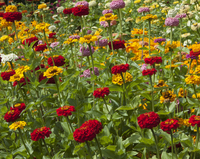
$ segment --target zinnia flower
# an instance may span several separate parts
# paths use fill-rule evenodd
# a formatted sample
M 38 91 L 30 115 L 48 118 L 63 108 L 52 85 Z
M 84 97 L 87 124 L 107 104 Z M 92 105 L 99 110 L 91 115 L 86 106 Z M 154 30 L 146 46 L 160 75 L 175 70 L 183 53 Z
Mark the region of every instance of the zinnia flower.
M 166 26 L 170 26 L 171 27 L 180 25 L 179 24 L 179 20 L 177 18 L 173 18 L 169 17 L 170 18 L 166 18 L 165 23 Z
M 72 12 L 74 15 L 75 16 L 79 16 L 88 15 L 89 14 L 89 10 L 88 6 L 79 6 L 72 8 Z
M 13 123 L 8 127 L 12 130 L 17 130 L 17 128 L 23 129 L 25 125 L 27 125 L 25 121 L 18 121 Z
M 18 109 L 21 113 L 26 107 L 25 103 L 18 103 L 14 105 L 13 108 L 14 109 Z
M 125 2 L 122 0 L 113 0 L 110 4 L 110 8 L 114 10 L 115 9 L 124 8 L 125 6 Z
M 5 114 L 4 119 L 5 120 L 8 122 L 13 122 L 17 120 L 19 117 L 20 119 L 20 114 L 21 112 L 17 109 L 13 109 L 11 106 L 10 110 L 11 111 L 9 111 Z
M 179 125 L 178 122 L 178 120 L 174 119 L 167 119 L 167 120 L 160 123 L 160 127 L 163 131 L 168 132 L 169 132 L 173 129 L 177 129 Z
M 103 87 L 105 88 L 97 88 L 95 91 L 94 89 L 93 96 L 95 96 L 95 98 L 102 98 L 100 97 L 104 98 L 104 97 L 109 95 L 109 88 L 107 87 Z
M 4 72 L 1 72 L 1 76 L 3 80 L 9 81 L 11 76 L 13 76 L 15 74 L 15 70 L 8 70 Z
M 3 19 L 6 19 L 7 23 L 8 22 L 20 21 L 22 18 L 22 13 L 20 12 L 6 12 L 5 14 L 4 12 Z
M 88 45 L 86 49 L 84 46 L 81 46 L 79 52 L 83 53 L 82 54 L 82 56 L 90 56 L 90 52 L 89 47 Z M 94 47 L 91 46 L 92 55 L 94 52 Z
M 158 126 L 160 122 L 160 118 L 158 114 L 154 112 L 148 112 L 150 113 L 145 113 L 140 115 L 137 119 L 138 121 L 138 125 L 139 125 L 141 129 L 147 128 L 148 129 L 152 129 L 152 128 L 157 126 L 157 124 Z
M 36 46 L 35 49 L 35 51 L 45 51 L 43 50 L 47 49 L 47 44 L 45 43 L 46 44 L 41 44 Z
M 37 141 L 42 138 L 43 140 L 45 137 L 49 137 L 52 132 L 50 130 L 50 128 L 49 128 L 45 126 L 45 127 L 38 128 L 34 130 L 31 134 L 31 138 L 33 141 Z
M 72 8 L 65 8 L 63 11 L 64 14 L 69 15 L 67 14 L 72 14 Z
M 127 72 L 125 71 L 129 70 L 129 64 L 122 64 L 120 65 L 116 65 L 111 68 L 111 73 L 116 75 L 116 74 L 120 73 L 119 74 L 123 72 Z
M 193 127 L 197 124 L 197 127 L 200 127 L 200 116 L 192 115 L 189 119 L 189 124 L 190 122 Z
M 125 48 L 125 44 L 124 46 L 125 42 L 123 39 L 122 41 L 120 40 L 118 41 L 113 41 L 113 48 L 114 50 L 122 48 L 122 49 Z M 110 49 L 112 49 L 111 44 L 111 42 L 108 43 Z
M 22 43 L 23 45 L 28 44 L 29 47 L 33 41 L 34 42 L 35 42 L 33 46 L 33 47 L 37 45 L 38 45 L 38 38 L 36 37 L 33 37 L 25 39 Z
M 148 64 L 152 65 L 162 63 L 162 57 L 156 57 L 158 56 L 154 57 L 146 58 L 144 60 L 146 64 Z
M 142 71 L 143 76 L 150 75 L 150 76 L 154 74 L 156 74 L 157 70 L 154 68 L 150 69 L 147 69 Z
M 47 61 L 50 66 L 53 66 L 55 63 L 55 66 L 63 66 L 65 63 L 65 58 L 61 55 L 54 55 L 53 57 L 54 63 L 53 65 L 52 57 L 49 57 Z
M 63 72 L 62 68 L 60 68 L 56 66 L 51 66 L 53 67 L 49 67 L 45 73 L 44 71 L 44 76 L 47 76 L 45 77 L 50 78 Z
M 56 111 L 58 116 L 69 116 L 73 114 L 71 113 L 76 111 L 75 110 L 74 106 L 65 106 L 58 108 Z

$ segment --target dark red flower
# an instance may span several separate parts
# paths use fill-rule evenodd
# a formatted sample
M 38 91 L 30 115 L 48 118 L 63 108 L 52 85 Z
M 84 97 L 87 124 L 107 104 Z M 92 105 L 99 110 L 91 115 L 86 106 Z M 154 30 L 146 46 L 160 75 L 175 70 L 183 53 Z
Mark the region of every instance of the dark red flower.
M 49 35 L 49 38 L 55 38 L 56 33 L 52 32 L 54 33 L 50 33 Z
M 102 98 L 100 97 L 104 98 L 104 97 L 109 95 L 109 88 L 107 87 L 103 87 L 105 88 L 97 88 L 95 91 L 94 89 L 93 96 L 95 96 L 95 98 Z
M 72 12 L 74 15 L 75 16 L 79 16 L 88 15 L 89 13 L 89 8 L 86 6 L 79 6 L 72 8 Z
M 182 147 L 181 144 L 182 143 L 178 143 L 177 145 L 176 143 L 176 148 L 178 148 Z M 170 151 L 171 151 L 171 146 L 167 149 Z
M 197 124 L 198 127 L 200 127 L 200 116 L 192 115 L 189 119 L 189 124 L 190 122 L 193 127 Z
M 54 55 L 53 58 L 55 65 L 56 66 L 63 66 L 65 63 L 65 58 L 63 56 L 59 55 Z M 54 65 L 52 59 L 52 57 L 49 57 L 48 59 L 48 63 L 51 67 L 52 66 Z
M 2 6 L 6 5 L 3 1 L 2 3 L 1 1 L 0 6 Z
M 160 118 L 158 114 L 154 112 L 148 112 L 150 113 L 145 113 L 140 115 L 137 119 L 138 121 L 138 125 L 139 125 L 141 129 L 147 128 L 148 129 L 152 129 L 152 128 L 157 126 L 160 122 Z
M 45 65 L 43 64 L 41 64 L 35 68 L 35 71 L 42 69 L 40 68 L 45 68 Z
M 38 45 L 38 38 L 36 37 L 33 37 L 25 39 L 22 43 L 23 45 L 28 44 L 28 46 L 30 46 L 32 42 L 36 42 L 33 46 L 33 47 L 37 45 Z
M 111 73 L 116 75 L 116 74 L 120 73 L 125 72 L 128 70 L 129 70 L 129 64 L 119 64 L 121 65 L 116 65 L 111 68 Z
M 53 77 L 51 78 L 49 78 L 47 82 L 47 84 L 55 84 L 55 81 Z M 44 76 L 42 75 L 44 74 L 40 74 L 39 77 L 39 82 L 40 82 L 48 77 Z
M 36 46 L 35 49 L 35 51 L 45 51 L 43 50 L 47 49 L 47 44 L 45 43 L 46 44 L 41 44 Z
M 194 56 L 197 57 L 200 55 L 200 50 L 197 52 L 193 52 L 191 49 L 190 53 L 190 57 Z
M 63 11 L 64 14 L 71 14 L 72 13 L 72 9 L 74 8 L 65 8 Z
M 160 127 L 163 131 L 170 132 L 172 128 L 173 129 L 177 129 L 179 125 L 178 122 L 178 120 L 174 119 L 167 119 L 167 120 L 160 123 Z
M 125 44 L 124 46 L 125 42 L 123 39 L 122 41 L 120 40 L 118 41 L 113 41 L 113 48 L 114 50 L 122 48 L 122 49 L 125 48 Z M 112 49 L 111 44 L 111 42 L 108 43 L 110 49 Z
M 18 109 L 21 113 L 26 107 L 25 103 L 18 103 L 14 105 L 13 108 L 14 109 Z
M 76 111 L 75 110 L 74 106 L 65 106 L 58 108 L 56 111 L 58 116 L 69 116 L 73 114 L 71 113 Z
M 157 70 L 153 68 L 151 69 L 147 69 L 142 71 L 143 76 L 150 75 L 150 76 L 156 73 L 157 71 Z
M 21 85 L 22 86 L 26 85 L 26 81 L 25 78 L 21 78 L 19 82 Z M 18 83 L 16 80 L 13 84 L 13 88 L 14 87 L 19 84 Z M 28 82 L 30 82 L 30 80 L 26 77 Z
M 152 65 L 156 63 L 156 64 L 161 63 L 162 63 L 162 57 L 156 57 L 158 56 L 154 57 L 146 58 L 144 60 L 146 64 L 148 64 Z
M 5 114 L 4 119 L 5 120 L 8 122 L 15 122 L 19 117 L 20 119 L 20 114 L 21 112 L 17 109 L 13 109 L 11 106 L 10 110 L 11 111 L 9 111 Z
M 4 12 L 0 12 L 0 17 L 3 17 L 4 16 Z
M 14 22 L 16 19 L 16 21 L 20 21 L 22 18 L 22 13 L 20 12 L 6 12 L 5 14 L 4 12 L 3 19 L 7 19 L 5 20 L 9 22 Z
M 37 141 L 42 138 L 43 140 L 45 137 L 49 137 L 52 132 L 50 130 L 50 128 L 49 128 L 45 126 L 45 127 L 38 128 L 34 130 L 31 134 L 31 138 L 33 141 Z
M 102 125 L 99 121 L 95 120 L 90 120 L 86 121 L 86 122 L 82 124 L 82 126 L 74 131 L 73 136 L 76 141 L 80 143 L 87 141 L 89 141 L 93 140 L 96 136 L 96 134 L 97 134 L 103 129 Z
M 12 77 L 15 73 L 15 70 L 8 70 L 4 72 L 1 72 L 1 76 L 3 80 L 9 81 L 11 75 Z

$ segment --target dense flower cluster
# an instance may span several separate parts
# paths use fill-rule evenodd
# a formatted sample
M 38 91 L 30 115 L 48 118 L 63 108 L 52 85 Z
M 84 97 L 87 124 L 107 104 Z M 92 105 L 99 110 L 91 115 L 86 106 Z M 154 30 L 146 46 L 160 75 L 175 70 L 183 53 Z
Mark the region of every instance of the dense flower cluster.
M 160 98 L 160 103 L 169 102 L 173 102 L 175 100 L 176 96 L 177 95 L 172 93 L 174 92 L 169 90 L 168 91 L 162 92 L 162 96 Z
M 126 77 L 125 78 L 125 83 L 130 82 L 133 80 L 133 76 L 128 72 L 125 72 L 124 74 L 123 72 L 122 75 L 120 74 L 119 73 L 115 75 L 112 76 L 112 83 L 116 84 L 121 85 L 124 83 L 122 77 L 123 74 L 123 78 L 125 73 Z
M 122 41 L 120 40 L 118 41 L 113 41 L 113 48 L 114 50 L 118 49 L 122 49 L 125 48 L 125 44 L 124 46 L 125 42 L 123 39 Z M 111 42 L 108 43 L 110 49 L 112 49 Z
M 56 111 L 58 116 L 69 116 L 73 114 L 71 113 L 76 111 L 75 110 L 74 106 L 65 106 L 58 108 Z
M 146 64 L 148 64 L 152 65 L 162 63 L 162 57 L 156 57 L 158 56 L 154 57 L 146 58 L 144 60 Z
M 52 61 L 52 57 L 49 57 L 47 61 L 50 66 L 54 66 L 55 63 L 55 66 L 63 66 L 65 63 L 65 58 L 61 55 L 55 55 L 54 54 L 53 59 Z M 54 64 L 53 62 L 54 60 Z
M 188 75 L 185 79 L 186 84 L 194 84 L 199 85 L 200 83 L 200 76 L 196 75 Z
M 119 74 L 123 72 L 127 72 L 125 71 L 129 70 L 129 64 L 119 64 L 121 65 L 116 65 L 111 68 L 111 73 L 116 75 L 116 74 L 120 73 Z
M 110 8 L 114 10 L 114 9 L 118 9 L 126 7 L 125 6 L 125 2 L 122 0 L 113 0 L 110 4 Z
M 4 72 L 1 72 L 1 76 L 3 80 L 9 81 L 11 76 L 13 76 L 15 74 L 15 70 L 8 70 Z
M 18 128 L 23 129 L 25 125 L 27 125 L 25 121 L 18 121 L 13 123 L 8 127 L 12 130 L 17 130 Z
M 48 78 L 52 78 L 52 77 L 57 75 L 63 72 L 63 69 L 56 66 L 51 66 L 53 67 L 49 67 L 45 73 L 44 71 L 44 76 L 46 76 Z
M 96 136 L 103 128 L 101 122 L 100 122 L 97 120 L 90 120 L 86 121 L 85 123 L 83 123 L 81 127 L 76 129 L 73 134 L 74 139 L 78 142 L 81 143 L 87 141 L 92 141 Z
M 174 119 L 167 119 L 167 120 L 160 123 L 160 127 L 163 131 L 168 132 L 169 132 L 173 129 L 177 129 L 179 127 L 178 120 Z
M 89 14 L 89 10 L 88 6 L 80 6 L 82 5 L 72 8 L 72 12 L 74 15 L 75 16 L 81 16 L 88 15 Z
M 72 8 L 65 8 L 63 11 L 63 13 L 67 15 L 72 13 Z
M 4 12 L 3 18 L 7 20 L 6 21 L 10 22 L 19 21 L 22 19 L 22 13 L 20 12 L 6 12 L 5 14 Z
M 200 126 L 200 116 L 192 115 L 189 119 L 189 123 L 194 127 L 196 124 L 199 128 Z
M 160 122 L 160 118 L 158 114 L 154 112 L 148 112 L 150 113 L 145 113 L 140 115 L 137 119 L 138 121 L 138 125 L 139 125 L 141 129 L 147 128 L 148 129 L 152 129 L 154 127 L 158 126 Z
M 11 107 L 9 111 L 5 114 L 4 119 L 5 120 L 7 121 L 5 122 L 13 122 L 16 121 L 19 117 L 20 119 L 20 113 L 21 113 L 18 109 L 14 109 Z
M 45 127 L 38 128 L 34 130 L 31 134 L 31 139 L 34 141 L 38 141 L 40 139 L 44 139 L 45 137 L 49 137 L 52 132 L 50 130 L 50 128 L 49 128 L 45 126 Z
M 147 69 L 142 71 L 143 76 L 149 75 L 152 76 L 154 74 L 156 74 L 157 70 L 154 68 L 150 69 Z
M 168 17 L 170 18 L 166 18 L 165 23 L 166 26 L 170 26 L 171 27 L 180 25 L 179 24 L 179 20 L 176 18 Z
M 107 87 L 103 87 L 105 88 L 97 88 L 95 91 L 94 89 L 93 96 L 95 96 L 95 98 L 102 98 L 100 97 L 104 98 L 104 97 L 109 95 L 110 91 L 109 93 L 109 88 Z

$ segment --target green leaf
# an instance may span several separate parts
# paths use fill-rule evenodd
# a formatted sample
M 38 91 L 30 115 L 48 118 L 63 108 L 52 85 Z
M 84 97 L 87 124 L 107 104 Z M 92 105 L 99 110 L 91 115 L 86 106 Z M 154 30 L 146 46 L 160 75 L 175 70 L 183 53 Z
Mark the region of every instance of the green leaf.
M 164 151 L 161 156 L 162 159 L 171 159 L 172 158 L 171 154 L 170 154 L 165 151 Z
M 160 131 L 160 136 L 164 138 L 168 143 L 171 143 L 171 138 L 170 134 L 167 133 L 163 131 Z
M 77 153 L 80 149 L 84 147 L 85 143 L 81 143 L 81 144 L 76 145 L 73 152 L 73 156 L 75 154 L 77 154 Z
M 110 145 L 106 147 L 108 150 L 115 151 L 115 150 L 117 146 L 118 145 Z
M 142 47 L 137 50 L 149 50 L 149 49 L 145 47 Z
M 133 110 L 134 108 L 127 106 L 120 106 L 120 107 L 115 110 Z
M 119 86 L 110 86 L 109 88 L 109 92 L 110 91 L 123 92 L 123 89 Z

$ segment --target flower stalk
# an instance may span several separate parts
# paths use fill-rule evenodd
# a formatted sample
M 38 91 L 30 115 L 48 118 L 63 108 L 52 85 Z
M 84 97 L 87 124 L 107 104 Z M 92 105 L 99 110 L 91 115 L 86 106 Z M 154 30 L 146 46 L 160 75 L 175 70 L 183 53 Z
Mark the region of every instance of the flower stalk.
M 153 127 L 151 130 L 155 141 L 157 153 L 157 158 L 160 159 L 159 151 L 158 147 L 158 143 L 157 138 L 153 129 Z

